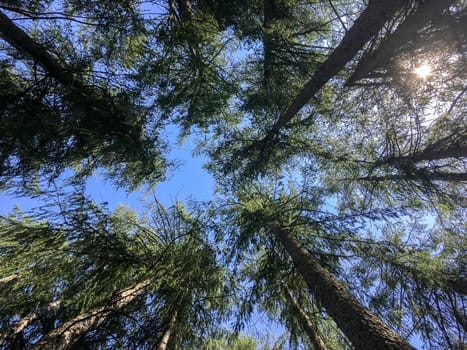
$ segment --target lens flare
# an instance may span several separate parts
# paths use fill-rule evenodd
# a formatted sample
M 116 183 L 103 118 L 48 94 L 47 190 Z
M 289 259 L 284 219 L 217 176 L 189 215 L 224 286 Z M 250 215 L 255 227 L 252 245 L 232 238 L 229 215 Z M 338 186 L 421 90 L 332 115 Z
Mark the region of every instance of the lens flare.
M 421 65 L 414 69 L 414 73 L 419 77 L 423 79 L 427 78 L 431 73 L 431 68 L 429 64 L 425 63 Z

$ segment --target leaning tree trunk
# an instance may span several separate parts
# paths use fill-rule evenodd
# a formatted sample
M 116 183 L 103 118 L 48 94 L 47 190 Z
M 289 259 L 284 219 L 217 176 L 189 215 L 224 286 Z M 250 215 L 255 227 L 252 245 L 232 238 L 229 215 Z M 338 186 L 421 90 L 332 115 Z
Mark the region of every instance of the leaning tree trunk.
M 172 334 L 177 318 L 177 311 L 174 311 L 168 324 L 156 349 L 157 350 L 166 350 L 168 342 L 169 342 L 171 334 Z
M 276 135 L 326 83 L 340 71 L 357 53 L 365 44 L 369 40 L 376 35 L 387 21 L 392 18 L 395 12 L 408 2 L 407 0 L 371 0 L 368 6 L 357 19 L 351 28 L 347 31 L 342 40 L 335 49 L 316 71 L 311 79 L 303 88 L 286 111 L 280 117 L 267 135 L 265 139 L 269 140 L 273 139 Z
M 44 314 L 49 313 L 55 310 L 60 306 L 61 302 L 59 299 L 50 303 L 44 308 L 38 311 L 31 312 L 17 321 L 9 328 L 1 334 L 0 341 L 0 346 L 7 342 L 12 342 L 21 332 L 35 321 Z
M 411 345 L 388 326 L 377 316 L 361 305 L 331 273 L 321 266 L 318 260 L 316 259 L 294 239 L 290 237 L 288 231 L 276 223 L 273 227 L 273 229 L 277 239 L 284 247 L 291 256 L 298 270 L 302 275 L 318 303 L 324 307 L 326 311 L 334 320 L 344 333 L 358 350 L 405 350 L 414 349 Z
M 151 283 L 151 280 L 146 280 L 138 284 L 134 285 L 119 292 L 111 298 L 105 306 L 97 307 L 70 320 L 64 323 L 50 332 L 30 348 L 32 350 L 61 350 L 69 348 L 82 336 L 89 331 L 98 327 L 106 320 L 109 315 L 118 311 L 130 303 L 145 292 Z
M 290 302 L 297 313 L 299 317 L 299 321 L 313 346 L 315 350 L 328 350 L 324 342 L 318 333 L 317 334 L 316 328 L 310 318 L 303 309 L 302 309 L 290 290 L 290 289 L 286 288 L 286 294 Z

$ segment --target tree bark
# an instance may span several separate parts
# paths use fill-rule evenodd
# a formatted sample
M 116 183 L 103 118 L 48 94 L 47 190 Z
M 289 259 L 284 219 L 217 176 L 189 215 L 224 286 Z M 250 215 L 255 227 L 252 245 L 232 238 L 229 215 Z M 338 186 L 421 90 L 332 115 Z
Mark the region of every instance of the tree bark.
M 452 145 L 447 148 L 439 149 L 431 149 L 427 148 L 421 153 L 417 155 L 407 157 L 416 161 L 433 160 L 437 160 L 451 158 L 463 158 L 467 157 L 467 143 L 464 144 Z
M 416 174 L 411 175 L 409 174 L 399 174 L 397 175 L 369 176 L 359 177 L 354 180 L 358 181 L 378 182 L 389 181 L 399 181 L 404 180 L 411 181 L 419 179 L 421 181 L 422 177 L 417 177 Z M 467 182 L 467 173 L 423 173 L 423 178 L 432 181 L 462 182 Z M 354 179 L 345 179 L 348 180 L 352 180 Z
M 108 316 L 129 304 L 136 298 L 144 293 L 151 284 L 152 280 L 146 280 L 123 290 L 114 295 L 106 305 L 101 307 L 97 307 L 70 320 L 53 330 L 30 348 L 32 350 L 62 350 L 68 348 L 82 336 L 89 331 L 98 327 L 105 321 Z
M 29 37 L 24 31 L 13 23 L 5 14 L 0 11 L 0 36 L 12 46 L 16 48 L 18 51 L 31 57 L 48 72 L 51 76 L 64 85 L 71 85 L 74 80 L 74 75 L 68 70 L 52 55 L 42 46 Z
M 27 327 L 35 321 L 42 315 L 45 313 L 48 313 L 55 310 L 60 306 L 61 302 L 59 299 L 50 303 L 44 308 L 38 311 L 31 312 L 27 315 L 14 323 L 11 327 L 2 333 L 0 339 L 0 345 L 4 345 L 7 341 L 11 341 L 20 333 Z
M 14 274 L 12 275 L 6 276 L 2 278 L 0 278 L 0 283 L 7 283 L 14 280 L 19 278 L 21 276 L 18 274 Z
M 290 289 L 286 288 L 286 294 L 290 302 L 295 310 L 299 316 L 300 323 L 312 344 L 315 350 L 328 350 L 324 342 L 320 336 L 317 332 L 315 326 L 308 315 L 306 313 L 300 306 L 290 290 Z
M 180 18 L 182 22 L 186 22 L 191 20 L 193 15 L 192 10 L 192 5 L 191 0 L 177 0 Z
M 445 148 L 437 149 L 433 147 L 427 148 L 421 152 L 409 155 L 394 156 L 386 157 L 379 160 L 375 162 L 375 166 L 388 165 L 403 165 L 408 163 L 410 164 L 423 161 L 430 161 L 446 159 L 451 158 L 467 158 L 467 143 L 464 144 L 457 144 L 451 145 Z
M 273 84 L 273 79 L 272 79 L 274 67 L 276 63 L 277 59 L 275 59 L 276 55 L 274 51 L 274 46 L 277 41 L 277 34 L 271 31 L 274 24 L 276 22 L 284 17 L 283 10 L 287 7 L 283 0 L 263 0 L 263 32 L 262 36 L 263 46 L 263 86 L 267 89 L 269 84 Z
M 177 311 L 174 311 L 168 324 L 156 349 L 157 350 L 166 350 L 169 341 L 175 325 L 177 318 Z
M 371 0 L 368 6 L 358 18 L 350 29 L 346 33 L 340 43 L 335 49 L 316 71 L 310 81 L 306 84 L 286 111 L 279 118 L 267 135 L 266 140 L 273 139 L 278 132 L 287 124 L 314 95 L 352 59 L 368 40 L 378 33 L 382 27 L 408 0 L 394 0 L 390 1 L 382 0 Z
M 299 245 L 297 241 L 290 237 L 288 232 L 284 228 L 277 224 L 272 227 L 277 240 L 281 243 L 291 256 L 298 270 L 303 276 L 311 291 L 319 304 L 322 305 L 352 343 L 356 349 L 363 350 L 375 349 L 382 350 L 405 350 L 414 349 L 411 345 L 388 326 L 377 316 L 371 312 L 358 302 L 354 296 L 350 294 L 340 282 L 330 273 L 305 249 Z

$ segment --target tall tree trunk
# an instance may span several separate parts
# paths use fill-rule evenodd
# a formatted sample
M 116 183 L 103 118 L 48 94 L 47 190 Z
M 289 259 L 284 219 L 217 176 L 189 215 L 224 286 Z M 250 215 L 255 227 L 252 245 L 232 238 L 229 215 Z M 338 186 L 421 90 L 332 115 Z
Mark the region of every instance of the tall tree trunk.
M 169 342 L 171 334 L 172 334 L 177 318 L 177 311 L 174 311 L 168 324 L 156 349 L 157 350 L 166 350 L 168 342 Z
M 105 306 L 97 307 L 70 320 L 58 327 L 45 336 L 37 343 L 30 348 L 32 350 L 62 350 L 68 348 L 82 336 L 92 329 L 96 329 L 106 320 L 108 316 L 129 304 L 136 298 L 144 293 L 151 283 L 151 280 L 146 280 L 142 282 L 125 289 L 113 296 Z
M 333 319 L 356 348 L 360 350 L 405 350 L 414 349 L 408 342 L 398 335 L 377 316 L 361 305 L 331 273 L 321 266 L 318 260 L 313 257 L 306 249 L 299 245 L 297 241 L 290 237 L 288 232 L 284 228 L 277 224 L 273 225 L 273 231 L 277 239 L 284 247 L 291 256 L 298 270 L 302 275 L 318 303 L 325 308 L 327 312 Z
M 300 323 L 312 344 L 315 350 L 328 350 L 324 342 L 316 330 L 316 327 L 304 310 L 302 309 L 289 288 L 286 288 L 286 294 L 291 304 L 299 316 Z
M 425 179 L 433 181 L 459 182 L 467 182 L 467 173 L 444 173 L 442 172 L 438 173 L 434 173 L 424 172 L 418 177 L 416 173 L 412 174 L 404 174 L 376 176 L 368 176 L 360 177 L 353 179 L 348 178 L 344 180 L 366 181 L 371 182 L 398 181 L 407 181 L 420 180 Z
M 347 31 L 339 45 L 335 49 L 316 71 L 310 81 L 306 84 L 286 111 L 283 113 L 267 135 L 265 139 L 269 140 L 273 139 L 276 135 L 325 84 L 328 81 L 333 77 L 352 59 L 368 40 L 378 33 L 383 26 L 408 0 L 371 0 L 368 6 L 357 19 L 351 28 Z
M 277 35 L 272 28 L 275 22 L 284 17 L 283 10 L 287 7 L 283 0 L 263 0 L 263 33 L 262 37 L 263 43 L 263 85 L 267 89 L 269 84 L 274 84 L 272 77 L 275 64 L 277 60 L 275 60 L 276 54 L 274 50 L 277 43 Z
M 0 341 L 0 345 L 2 345 L 8 341 L 13 341 L 13 339 L 27 327 L 35 321 L 42 315 L 45 313 L 49 313 L 55 310 L 60 306 L 61 302 L 62 301 L 58 300 L 50 303 L 44 308 L 38 311 L 31 312 L 17 321 L 8 329 L 1 334 Z
M 186 22 L 191 20 L 193 15 L 192 10 L 192 5 L 191 0 L 177 0 L 180 18 L 182 22 Z
M 264 58 L 263 65 L 263 84 L 266 88 L 270 81 L 271 71 L 270 73 L 271 67 L 271 37 L 268 31 L 270 27 L 271 18 L 271 14 L 274 1 L 272 0 L 263 0 L 263 14 L 264 18 L 263 23 L 263 57 Z

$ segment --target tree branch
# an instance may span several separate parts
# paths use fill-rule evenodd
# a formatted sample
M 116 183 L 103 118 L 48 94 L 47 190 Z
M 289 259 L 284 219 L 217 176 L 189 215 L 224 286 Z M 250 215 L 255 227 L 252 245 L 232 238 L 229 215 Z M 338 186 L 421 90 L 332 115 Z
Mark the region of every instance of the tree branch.
M 346 33 L 338 46 L 321 65 L 310 80 L 296 97 L 285 113 L 281 115 L 265 138 L 267 140 L 273 139 L 277 134 L 324 85 L 327 82 L 333 77 L 350 61 L 369 39 L 378 33 L 382 27 L 394 14 L 399 9 L 409 1 L 405 0 L 395 0 L 391 1 L 379 0 L 372 0 L 350 29 Z
M 360 61 L 352 76 L 346 82 L 345 86 L 353 86 L 359 80 L 365 77 L 376 68 L 397 54 L 403 48 L 407 50 L 406 44 L 412 39 L 416 39 L 418 31 L 424 27 L 434 16 L 439 15 L 455 1 L 453 0 L 430 0 L 422 3 L 414 14 L 406 18 L 388 38 L 382 42 L 373 54 Z
M 37 43 L 27 34 L 20 28 L 13 23 L 5 14 L 0 11 L 0 36 L 12 46 L 16 48 L 20 52 L 34 58 L 51 76 L 64 85 L 71 85 L 74 80 L 74 75 L 41 45 Z

